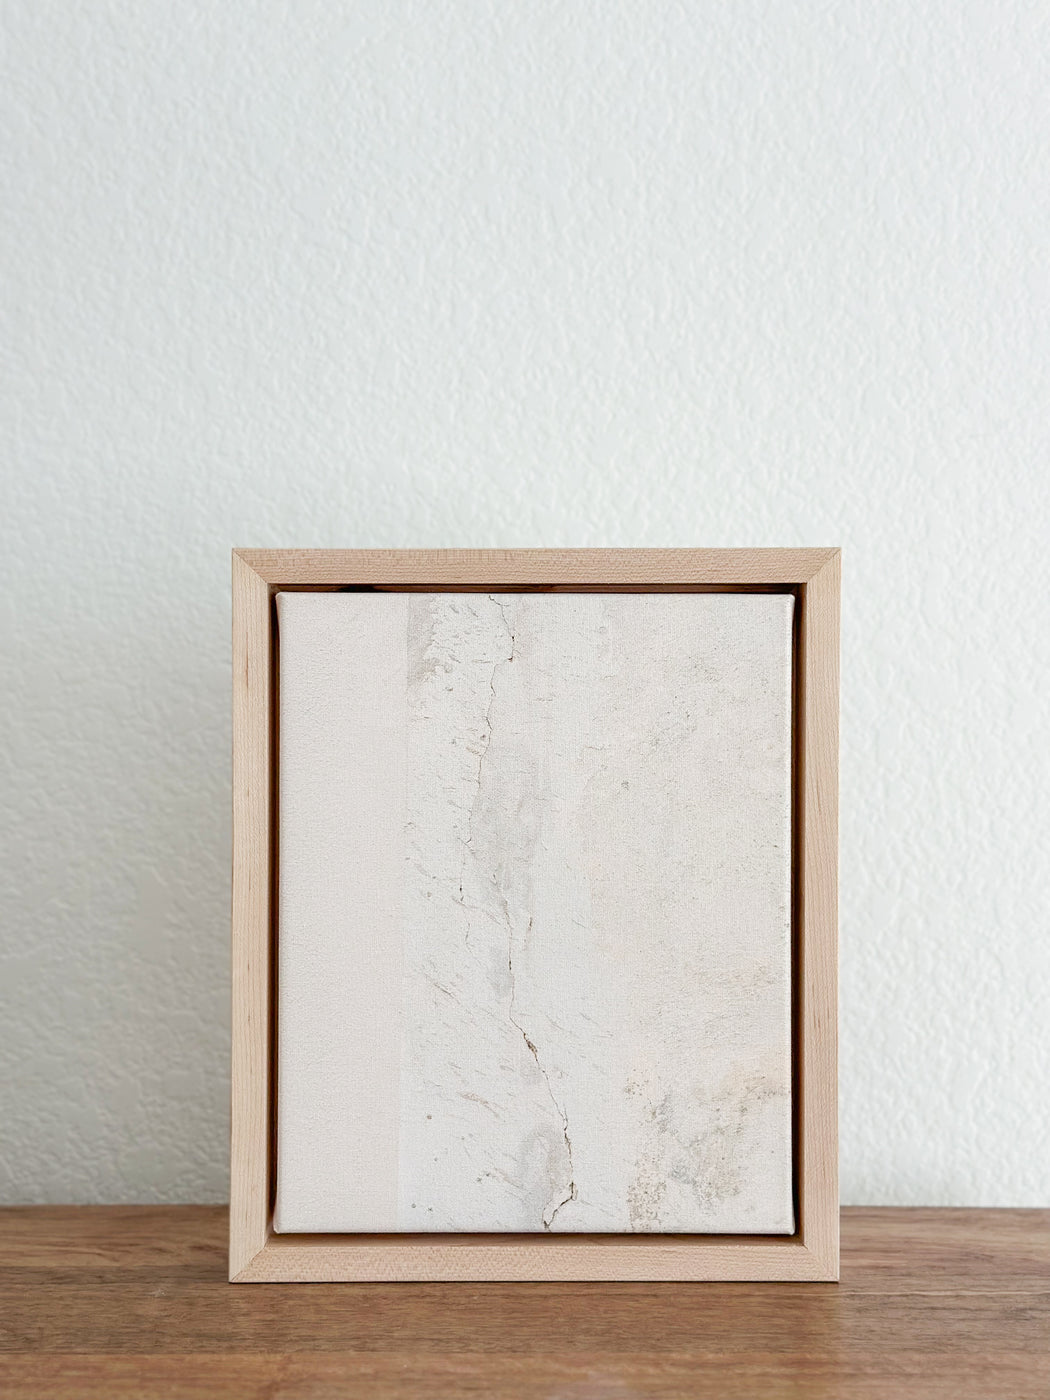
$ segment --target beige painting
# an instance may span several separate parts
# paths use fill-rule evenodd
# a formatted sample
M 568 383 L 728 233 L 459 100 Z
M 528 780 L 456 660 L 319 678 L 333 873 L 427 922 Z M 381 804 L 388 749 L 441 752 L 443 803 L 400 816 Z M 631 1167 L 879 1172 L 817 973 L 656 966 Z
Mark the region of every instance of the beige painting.
M 793 597 L 768 593 L 279 593 L 279 774 L 277 1231 L 784 1233 L 793 1232 L 791 1021 L 791 713 Z

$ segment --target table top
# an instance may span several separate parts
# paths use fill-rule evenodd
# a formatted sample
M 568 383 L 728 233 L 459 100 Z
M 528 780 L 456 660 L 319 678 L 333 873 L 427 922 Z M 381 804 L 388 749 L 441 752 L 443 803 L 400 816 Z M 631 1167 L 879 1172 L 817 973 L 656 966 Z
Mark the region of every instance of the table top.
M 89 1400 L 162 1395 L 172 1400 L 232 1397 L 340 1397 L 483 1397 L 539 1400 L 632 1400 L 636 1397 L 861 1400 L 1046 1400 L 1050 1395 L 1050 1210 L 846 1209 L 842 1216 L 842 1282 L 835 1284 L 594 1283 L 229 1285 L 226 1281 L 226 1209 L 188 1207 L 26 1207 L 0 1211 L 0 1393 L 8 1400 L 66 1396 Z

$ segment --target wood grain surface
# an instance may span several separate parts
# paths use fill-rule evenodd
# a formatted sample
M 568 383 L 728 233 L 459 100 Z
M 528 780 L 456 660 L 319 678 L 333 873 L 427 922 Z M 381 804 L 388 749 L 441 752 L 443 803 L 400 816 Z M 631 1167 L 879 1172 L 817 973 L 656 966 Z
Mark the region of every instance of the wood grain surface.
M 232 1273 L 243 1269 L 265 1246 L 268 1230 L 272 1100 L 271 1017 L 271 931 L 273 843 L 273 775 L 271 771 L 275 674 L 272 664 L 271 605 L 268 585 L 235 554 L 233 558 L 232 638 L 233 720 L 232 779 L 232 834 L 235 856 L 232 869 L 231 1050 L 232 1089 L 229 1266 Z
M 772 548 L 722 549 L 621 549 L 586 549 L 436 550 L 236 549 L 234 553 L 273 588 L 370 586 L 379 587 L 529 587 L 631 586 L 679 588 L 693 584 L 724 586 L 806 583 L 840 553 L 837 548 L 788 549 Z
M 842 1219 L 842 1282 L 834 1285 L 716 1283 L 306 1284 L 241 1289 L 226 1284 L 226 1210 L 218 1207 L 40 1207 L 0 1211 L 0 1394 L 7 1398 L 242 1397 L 327 1399 L 331 1397 L 521 1397 L 525 1400 L 586 1400 L 683 1397 L 851 1400 L 1043 1400 L 1050 1395 L 1050 1211 L 845 1210 Z

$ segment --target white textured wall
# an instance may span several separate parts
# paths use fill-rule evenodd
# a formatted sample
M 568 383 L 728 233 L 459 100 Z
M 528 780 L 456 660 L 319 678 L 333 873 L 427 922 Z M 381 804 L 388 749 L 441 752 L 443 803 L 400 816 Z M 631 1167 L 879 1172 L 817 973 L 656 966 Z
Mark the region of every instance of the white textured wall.
M 830 544 L 846 547 L 842 792 L 842 1162 L 846 1201 L 1022 1205 L 1050 1202 L 1050 764 L 1047 726 L 1050 635 L 1050 286 L 1047 275 L 1050 44 L 1044 8 L 1013 0 L 882 4 L 499 2 L 89 3 L 6 0 L 2 102 L 3 566 L 0 1197 L 9 1200 L 220 1200 L 227 1187 L 228 550 L 231 545 Z

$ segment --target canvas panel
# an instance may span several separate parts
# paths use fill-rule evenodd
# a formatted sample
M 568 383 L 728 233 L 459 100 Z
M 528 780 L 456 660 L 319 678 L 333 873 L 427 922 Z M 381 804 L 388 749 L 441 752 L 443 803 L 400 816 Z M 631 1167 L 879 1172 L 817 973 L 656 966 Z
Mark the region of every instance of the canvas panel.
M 791 1134 L 791 596 L 767 594 L 358 593 L 278 594 L 280 690 L 277 1229 L 301 1231 L 513 1231 L 789 1233 L 794 1229 Z

